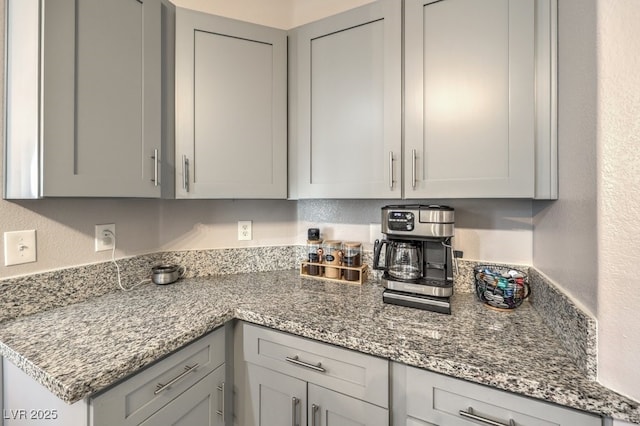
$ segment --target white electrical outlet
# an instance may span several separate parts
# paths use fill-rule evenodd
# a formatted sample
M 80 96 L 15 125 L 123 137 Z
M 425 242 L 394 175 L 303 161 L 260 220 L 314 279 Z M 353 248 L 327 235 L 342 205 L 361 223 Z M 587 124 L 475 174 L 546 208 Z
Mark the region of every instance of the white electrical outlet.
M 36 230 L 29 230 L 25 231 L 20 231 L 4 232 L 4 243 L 5 265 L 6 266 L 35 262 L 37 259 Z
M 252 221 L 238 221 L 238 240 L 252 240 Z
M 95 252 L 101 251 L 112 250 L 115 244 L 115 224 L 103 224 L 99 225 L 95 225 Z

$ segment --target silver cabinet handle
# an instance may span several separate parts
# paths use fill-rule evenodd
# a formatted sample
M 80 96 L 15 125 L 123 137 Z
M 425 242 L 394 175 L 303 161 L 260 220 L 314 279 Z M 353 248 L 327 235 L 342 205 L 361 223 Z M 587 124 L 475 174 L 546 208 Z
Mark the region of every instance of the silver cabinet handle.
M 412 188 L 415 189 L 417 180 L 416 179 L 416 163 L 417 153 L 415 149 L 412 149 Z
M 183 189 L 187 192 L 189 192 L 189 161 L 186 155 L 183 155 Z
M 159 176 L 159 160 L 158 149 L 154 149 L 154 153 L 152 157 L 151 157 L 154 161 L 154 179 L 152 179 L 153 182 L 156 187 L 160 185 Z
M 394 170 L 393 161 L 393 152 L 390 151 L 389 154 L 389 186 L 392 191 L 394 185 L 393 174 Z
M 300 361 L 298 356 L 297 355 L 293 357 L 285 357 L 285 360 L 291 363 L 311 369 L 317 371 L 322 372 L 326 372 L 326 370 L 322 367 L 320 362 L 315 365 L 302 361 Z
M 225 399 L 225 394 L 224 390 L 225 384 L 223 381 L 221 385 L 217 386 L 217 390 L 222 393 L 221 394 L 221 409 L 216 411 L 216 414 L 222 417 L 222 422 L 224 425 L 225 419 L 224 411 Z
M 292 397 L 292 426 L 299 426 L 299 422 L 297 420 L 298 416 L 297 415 L 297 407 L 300 401 L 297 397 Z
M 165 390 L 185 377 L 191 373 L 195 371 L 198 366 L 197 362 L 194 366 L 185 366 L 184 369 L 185 371 L 171 380 L 167 384 L 158 383 L 154 392 L 154 395 L 157 395 Z
M 468 407 L 467 411 L 462 410 L 458 411 L 461 416 L 467 418 L 489 425 L 494 426 L 516 426 L 515 420 L 510 419 L 508 424 L 499 422 L 476 415 L 472 407 Z
M 316 426 L 316 414 L 318 411 L 320 407 L 318 405 L 314 404 L 312 404 L 312 409 L 311 418 L 312 422 L 311 426 Z

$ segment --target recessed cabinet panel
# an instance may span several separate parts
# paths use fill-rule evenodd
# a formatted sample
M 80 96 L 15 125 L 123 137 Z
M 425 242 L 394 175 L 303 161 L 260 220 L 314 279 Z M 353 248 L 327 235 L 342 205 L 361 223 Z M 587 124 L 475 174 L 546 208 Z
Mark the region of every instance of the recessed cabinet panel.
M 306 417 L 307 397 L 307 383 L 299 379 L 251 364 L 247 364 L 248 387 L 244 395 L 248 400 L 246 404 L 247 409 L 245 421 L 247 425 L 261 426 L 284 425 L 298 425 L 303 426 L 307 425 Z
M 508 0 L 484 1 L 469 13 L 469 6 L 480 2 L 472 0 L 446 0 L 423 8 L 424 33 L 423 37 L 424 49 L 424 148 L 425 154 L 421 171 L 426 180 L 509 178 L 509 68 L 508 35 L 509 27 Z
M 312 425 L 341 426 L 389 426 L 389 411 L 378 406 L 332 391 L 309 382 L 308 387 L 308 409 Z
M 134 0 L 117 0 L 105 2 L 78 2 L 76 13 L 77 30 L 76 45 L 76 100 L 75 173 L 84 176 L 109 176 L 117 168 L 119 173 L 139 173 L 139 155 L 132 155 L 131 147 L 139 146 L 143 136 L 143 32 L 143 15 L 142 4 Z
M 349 185 L 359 183 L 384 181 L 384 167 L 371 167 L 375 164 L 382 164 L 384 151 L 384 22 L 380 20 L 319 37 L 311 40 L 311 123 L 311 184 Z
M 176 198 L 286 198 L 287 186 L 286 81 L 286 32 L 276 29 L 178 8 L 176 20 Z
M 535 101 L 534 2 L 451 0 L 435 1 L 407 0 L 405 17 L 406 65 L 405 192 L 405 198 L 526 197 L 534 197 Z
M 290 140 L 289 161 L 291 198 L 401 198 L 401 2 L 394 0 L 382 0 L 296 28 L 290 32 L 290 109 Z
M 264 136 L 272 134 L 273 123 L 271 119 L 273 70 L 271 66 L 274 46 L 264 43 L 200 31 L 195 31 L 194 73 L 195 129 L 195 152 L 193 168 L 195 183 L 232 183 L 253 184 L 274 183 L 272 160 L 273 152 L 273 140 Z M 243 126 L 237 120 L 241 117 L 251 121 Z M 217 167 L 211 167 L 211 159 Z M 238 167 L 237 159 L 244 167 Z M 265 138 L 263 143 L 255 143 Z

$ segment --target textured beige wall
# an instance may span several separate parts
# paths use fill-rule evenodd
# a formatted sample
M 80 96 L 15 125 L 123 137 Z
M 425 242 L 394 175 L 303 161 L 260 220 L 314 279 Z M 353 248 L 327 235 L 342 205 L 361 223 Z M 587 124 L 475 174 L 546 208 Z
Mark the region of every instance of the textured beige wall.
M 597 81 L 596 32 L 596 0 L 559 0 L 559 73 L 558 77 L 559 117 L 559 200 L 552 202 L 534 202 L 533 265 L 562 287 L 568 294 L 594 316 L 597 312 L 597 225 L 596 155 Z
M 599 378 L 602 383 L 621 393 L 640 401 L 640 292 L 638 288 L 638 267 L 640 256 L 640 29 L 640 3 L 636 0 L 599 0 L 598 6 L 599 50 L 599 118 L 598 141 L 599 157 L 598 180 L 599 275 L 598 313 L 599 323 Z

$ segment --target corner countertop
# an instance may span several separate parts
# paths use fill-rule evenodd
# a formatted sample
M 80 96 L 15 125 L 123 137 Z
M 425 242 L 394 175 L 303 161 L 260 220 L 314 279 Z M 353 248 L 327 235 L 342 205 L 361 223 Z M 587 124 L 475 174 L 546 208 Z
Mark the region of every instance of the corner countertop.
M 0 354 L 16 365 L 67 403 L 73 403 L 109 386 L 234 318 L 381 357 L 394 361 L 593 413 L 640 424 L 640 408 L 637 403 L 587 379 L 566 353 L 555 336 L 527 301 L 513 312 L 498 312 L 488 309 L 471 294 L 455 294 L 452 299 L 452 316 L 381 303 L 383 287 L 374 281 L 359 285 L 328 282 L 301 278 L 296 271 L 275 271 L 187 279 L 168 286 L 144 285 L 130 292 L 115 292 L 83 302 L 4 322 L 0 330 Z

